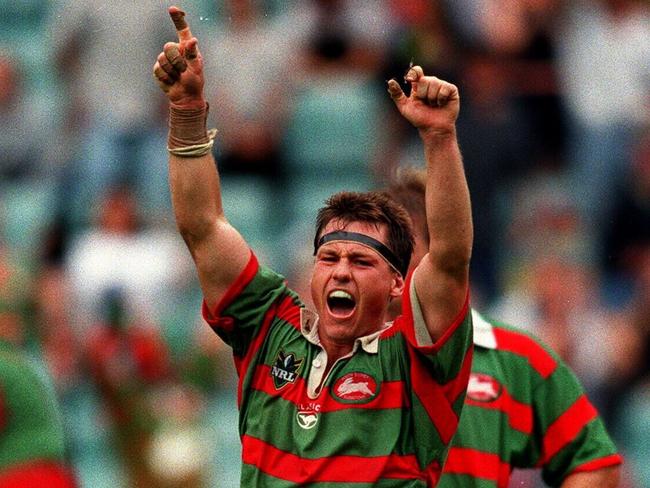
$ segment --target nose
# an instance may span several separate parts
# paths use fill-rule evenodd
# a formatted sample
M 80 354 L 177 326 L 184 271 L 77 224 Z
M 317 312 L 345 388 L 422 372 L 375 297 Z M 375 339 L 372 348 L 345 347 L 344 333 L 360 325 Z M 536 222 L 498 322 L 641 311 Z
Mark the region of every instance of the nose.
M 340 259 L 334 268 L 332 275 L 333 279 L 340 281 L 347 281 L 350 279 L 351 275 L 350 265 L 346 259 Z

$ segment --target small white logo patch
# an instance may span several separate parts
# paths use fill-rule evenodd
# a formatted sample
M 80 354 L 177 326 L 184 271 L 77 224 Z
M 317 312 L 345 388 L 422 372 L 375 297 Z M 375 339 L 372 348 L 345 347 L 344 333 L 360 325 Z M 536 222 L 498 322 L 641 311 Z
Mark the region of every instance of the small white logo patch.
M 349 373 L 338 379 L 333 386 L 333 394 L 335 398 L 346 401 L 368 401 L 376 395 L 377 391 L 377 383 L 371 376 L 365 373 L 357 372 Z
M 498 381 L 489 375 L 478 373 L 471 373 L 469 380 L 467 391 L 467 397 L 475 401 L 482 402 L 489 402 L 497 399 L 501 393 L 501 386 Z
M 298 425 L 302 428 L 306 430 L 312 429 L 316 425 L 318 421 L 318 413 L 311 411 L 299 411 L 296 418 Z

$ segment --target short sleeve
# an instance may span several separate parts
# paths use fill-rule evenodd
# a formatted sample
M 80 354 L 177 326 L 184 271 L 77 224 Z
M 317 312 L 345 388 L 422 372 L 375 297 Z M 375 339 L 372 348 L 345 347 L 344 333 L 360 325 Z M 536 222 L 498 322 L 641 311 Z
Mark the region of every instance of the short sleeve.
M 558 365 L 554 372 L 539 385 L 534 393 L 533 402 L 535 421 L 538 425 L 540 435 L 535 438 L 535 450 L 540 453 L 538 464 L 542 469 L 542 475 L 545 482 L 552 486 L 559 486 L 564 479 L 574 472 L 594 470 L 619 464 L 622 460 L 597 411 L 588 398 L 577 378 L 567 365 L 557 358 Z
M 226 343 L 232 347 L 235 356 L 244 356 L 249 345 L 259 331 L 264 319 L 272 311 L 274 304 L 291 293 L 286 284 L 284 277 L 265 267 L 259 265 L 255 255 L 251 253 L 251 257 L 247 265 L 240 275 L 233 283 L 216 306 L 212 307 L 204 301 L 202 305 L 202 316 L 210 326 Z

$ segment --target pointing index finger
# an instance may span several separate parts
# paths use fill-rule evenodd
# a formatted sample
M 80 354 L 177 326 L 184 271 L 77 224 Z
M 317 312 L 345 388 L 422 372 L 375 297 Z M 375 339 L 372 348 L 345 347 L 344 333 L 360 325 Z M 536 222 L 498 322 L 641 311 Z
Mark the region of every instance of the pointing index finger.
M 185 12 L 174 6 L 169 7 L 169 13 L 172 20 L 176 28 L 178 36 L 180 41 L 187 41 L 191 39 L 192 35 L 188 24 L 185 19 Z

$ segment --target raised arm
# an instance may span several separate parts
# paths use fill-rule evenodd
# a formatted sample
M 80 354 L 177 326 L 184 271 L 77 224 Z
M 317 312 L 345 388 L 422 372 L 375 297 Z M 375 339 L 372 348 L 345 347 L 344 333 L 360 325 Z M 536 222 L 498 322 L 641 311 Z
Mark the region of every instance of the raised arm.
M 466 300 L 469 283 L 469 266 L 473 236 L 469 194 L 457 140 L 455 123 L 458 115 L 460 102 L 458 90 L 454 85 L 432 76 L 425 76 L 421 67 L 415 66 L 408 71 L 406 79 L 411 85 L 410 95 L 406 96 L 397 81 L 389 80 L 388 90 L 400 113 L 417 128 L 423 142 L 427 166 L 426 205 L 427 224 L 430 237 L 429 252 L 421 261 L 414 273 L 413 280 L 429 332 L 434 342 L 442 335 L 461 310 Z
M 182 11 L 175 7 L 170 7 L 169 12 L 178 32 L 178 43 L 167 42 L 154 65 L 154 75 L 170 102 L 169 147 L 169 176 L 172 200 L 177 226 L 192 255 L 206 302 L 210 305 L 215 305 L 248 262 L 250 252 L 244 239 L 226 220 L 222 206 L 220 184 L 216 163 L 212 155 L 210 138 L 206 129 L 206 122 L 208 106 L 204 98 L 203 89 L 204 82 L 202 57 L 199 51 L 197 39 L 193 37 Z

